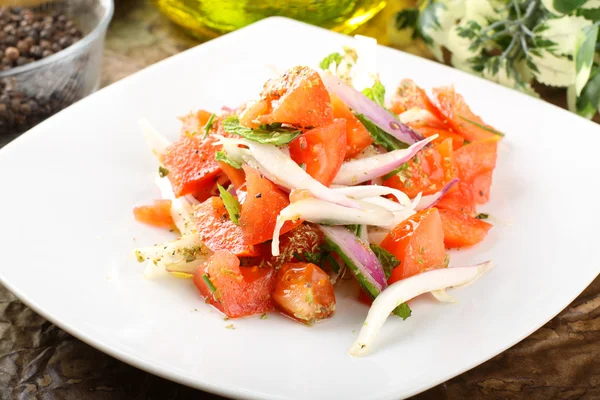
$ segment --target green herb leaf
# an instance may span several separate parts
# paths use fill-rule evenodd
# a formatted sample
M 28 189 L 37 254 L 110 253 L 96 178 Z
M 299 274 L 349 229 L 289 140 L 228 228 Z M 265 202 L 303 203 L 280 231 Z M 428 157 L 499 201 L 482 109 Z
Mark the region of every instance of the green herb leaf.
M 364 89 L 362 92 L 364 95 L 385 109 L 385 88 L 380 81 L 376 81 L 372 87 Z
M 481 213 L 477 214 L 475 218 L 482 220 L 488 219 L 489 218 L 489 214 L 484 213 Z
M 406 302 L 404 302 L 394 309 L 392 313 L 400 317 L 404 320 L 411 316 L 412 312 L 412 311 Z
M 210 280 L 207 274 L 204 274 L 202 277 L 203 280 L 207 285 L 211 292 L 211 293 L 215 293 L 216 292 L 216 288 Z
M 592 70 L 588 81 L 584 87 L 580 95 L 576 100 L 576 112 L 580 115 L 587 118 L 592 118 L 593 116 L 600 107 L 600 67 L 595 66 Z
M 265 127 L 256 129 L 252 129 L 242 126 L 239 122 L 239 118 L 235 116 L 232 116 L 225 119 L 222 123 L 224 129 L 227 133 L 243 137 L 249 140 L 264 144 L 283 145 L 288 144 L 301 134 L 302 130 L 294 130 L 284 129 L 280 126 L 276 129 L 261 129 Z
M 371 244 L 370 247 L 375 254 L 379 260 L 383 268 L 385 274 L 386 280 L 391 276 L 392 270 L 400 264 L 400 261 L 391 253 L 384 249 L 379 246 Z
M 420 35 L 417 23 L 419 18 L 419 10 L 416 8 L 406 8 L 397 13 L 395 17 L 395 25 L 397 30 L 412 29 L 413 31 L 412 36 L 411 34 L 413 40 L 418 38 Z
M 482 129 L 502 137 L 506 136 L 504 134 L 504 133 L 497 131 L 490 127 L 483 125 L 460 115 L 458 115 L 461 119 L 478 127 Z
M 326 70 L 329 68 L 332 63 L 335 63 L 336 67 L 340 64 L 343 59 L 342 55 L 336 52 L 332 53 L 327 56 L 321 61 L 319 65 L 321 69 Z
M 375 144 L 383 146 L 386 150 L 390 151 L 398 149 L 404 149 L 408 147 L 408 145 L 400 141 L 375 125 L 372 121 L 362 114 L 354 114 L 364 126 L 373 138 Z
M 568 14 L 576 9 L 586 3 L 587 0 L 553 0 L 551 3 L 555 10 L 563 14 Z M 545 4 L 550 2 L 548 1 L 544 1 Z
M 239 225 L 239 219 L 241 211 L 240 203 L 238 201 L 235 197 L 219 184 L 217 184 L 221 198 L 232 222 L 237 225 Z
M 384 181 L 391 178 L 391 177 L 395 176 L 399 173 L 408 169 L 409 166 L 408 163 L 403 163 L 402 165 L 389 173 L 383 176 L 383 179 Z
M 576 73 L 575 86 L 577 95 L 580 95 L 590 76 L 590 75 L 595 53 L 595 48 L 598 35 L 598 26 L 595 24 L 584 27 L 577 36 L 574 53 Z
M 214 114 L 211 114 L 206 124 L 203 129 L 204 129 L 204 137 L 206 137 L 209 133 L 213 125 L 216 114 L 212 113 Z
M 166 177 L 169 173 L 169 170 L 166 168 L 162 166 L 159 166 L 158 173 L 159 173 L 159 177 L 162 178 Z
M 225 152 L 221 150 L 222 151 L 217 151 L 215 155 L 215 159 L 218 161 L 224 162 L 232 167 L 237 169 L 241 169 L 242 165 L 236 161 L 230 158 Z

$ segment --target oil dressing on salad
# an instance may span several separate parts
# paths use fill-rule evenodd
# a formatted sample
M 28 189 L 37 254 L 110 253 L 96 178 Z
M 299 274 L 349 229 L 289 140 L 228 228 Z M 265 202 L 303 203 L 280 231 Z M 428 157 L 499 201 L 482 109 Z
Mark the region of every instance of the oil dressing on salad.
M 409 78 L 401 81 L 388 103 L 384 100 L 386 90 L 374 72 L 375 44 L 370 39 L 357 38 L 357 49 L 345 48 L 324 58 L 318 69 L 299 65 L 266 82 L 257 99 L 251 100 L 234 110 L 224 107 L 217 114 L 201 110 L 182 117 L 181 137 L 175 142 L 166 140 L 145 120 L 140 123 L 148 144 L 159 163 L 156 179 L 162 198 L 133 210 L 137 221 L 178 232 L 177 240 L 134 250 L 138 261 L 146 264 L 145 277 L 172 275 L 191 279 L 203 299 L 231 319 L 276 310 L 308 326 L 333 316 L 336 309 L 335 286 L 345 277 L 354 278 L 361 290 L 357 300 L 371 304 L 365 323 L 349 353 L 358 357 L 370 351 L 378 332 L 388 317 L 405 319 L 412 315 L 408 300 L 427 292 L 440 301 L 453 301 L 444 289 L 469 284 L 493 265 L 491 261 L 468 267 L 452 267 L 446 250 L 471 246 L 483 241 L 491 227 L 485 214 L 477 214 L 477 206 L 489 200 L 498 142 L 503 135 L 477 117 L 452 86 L 434 88 L 430 95 Z

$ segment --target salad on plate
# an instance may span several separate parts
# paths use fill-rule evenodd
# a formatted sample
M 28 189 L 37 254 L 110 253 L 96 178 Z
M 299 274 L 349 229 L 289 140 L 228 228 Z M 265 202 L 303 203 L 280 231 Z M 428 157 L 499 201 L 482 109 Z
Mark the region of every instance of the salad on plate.
M 434 88 L 430 95 L 410 79 L 402 80 L 388 102 L 374 64 L 376 42 L 357 36 L 357 46 L 326 56 L 317 69 L 299 65 L 266 82 L 258 97 L 234 109 L 223 107 L 218 113 L 200 110 L 182 117 L 181 137 L 171 143 L 144 120 L 140 121 L 146 140 L 159 163 L 156 181 L 162 198 L 133 210 L 137 221 L 177 232 L 176 240 L 134 250 L 138 261 L 146 264 L 145 277 L 175 276 L 192 280 L 202 298 L 230 319 L 278 311 L 307 326 L 334 316 L 336 308 L 335 287 L 343 281 L 355 281 L 361 289 L 356 299 L 371 305 L 368 315 L 349 353 L 356 356 L 368 353 L 379 330 L 389 316 L 405 319 L 412 315 L 408 300 L 428 292 L 441 302 L 455 301 L 444 289 L 469 284 L 492 266 L 492 261 L 466 267 L 451 267 L 447 250 L 475 245 L 483 241 L 491 227 L 486 214 L 477 213 L 477 206 L 488 202 L 499 141 L 503 135 L 476 115 L 452 86 Z

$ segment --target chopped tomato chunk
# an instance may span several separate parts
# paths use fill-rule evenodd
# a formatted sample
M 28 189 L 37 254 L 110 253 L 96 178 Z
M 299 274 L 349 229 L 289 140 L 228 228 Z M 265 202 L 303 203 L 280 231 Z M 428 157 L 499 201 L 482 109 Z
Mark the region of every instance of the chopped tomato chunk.
M 241 227 L 232 222 L 221 198 L 219 197 L 212 197 L 195 207 L 194 214 L 197 230 L 200 238 L 209 249 L 213 251 L 226 250 L 237 256 L 256 256 L 259 254 L 258 249 L 245 241 L 243 232 Z
M 448 209 L 464 213 L 468 215 L 474 216 L 476 212 L 476 201 L 474 196 L 473 185 L 463 181 L 459 181 L 440 199 L 436 205 L 437 208 L 442 209 Z
M 171 229 L 174 225 L 171 213 L 171 200 L 160 199 L 158 200 L 154 200 L 153 205 L 135 207 L 133 211 L 135 219 L 143 223 L 158 227 Z
M 213 113 L 203 110 L 199 110 L 196 112 L 192 112 L 184 116 L 179 118 L 183 124 L 181 130 L 181 134 L 194 134 L 203 132 L 205 126 Z
M 383 181 L 383 185 L 398 189 L 404 192 L 410 197 L 414 197 L 419 193 L 426 195 L 435 193 L 439 191 L 456 175 L 453 166 L 453 148 L 451 139 L 447 139 L 434 147 L 428 147 L 422 150 L 414 157 L 406 163 L 404 168 L 395 175 Z
M 324 242 L 324 236 L 320 229 L 311 224 L 304 223 L 280 236 L 280 256 L 273 256 L 271 252 L 271 246 L 270 242 L 261 245 L 261 255 L 255 264 L 271 266 L 277 268 L 285 263 L 293 261 L 303 260 L 306 253 L 313 254 L 319 252 L 319 246 Z
M 345 159 L 349 159 L 355 157 L 367 147 L 373 143 L 373 138 L 361 122 L 356 117 L 352 112 L 341 100 L 337 95 L 331 93 L 331 100 L 333 108 L 333 116 L 336 118 L 342 118 L 346 120 L 346 150 Z
M 274 309 L 272 294 L 277 274 L 273 268 L 245 267 L 240 267 L 240 261 L 236 256 L 226 251 L 218 251 L 195 271 L 193 277 L 194 283 L 202 295 L 207 301 L 225 314 L 228 318 L 235 318 L 255 314 L 263 313 Z
M 436 208 L 431 208 L 420 211 L 395 227 L 382 241 L 381 247 L 395 255 L 400 262 L 399 266 L 393 269 L 392 274 L 388 281 L 390 284 L 422 272 L 447 266 L 447 259 L 444 244 L 444 234 L 439 212 Z
M 475 177 L 481 174 L 487 173 L 491 171 L 495 168 L 497 155 L 497 141 L 483 141 L 471 143 L 462 147 L 455 152 L 455 163 L 457 170 L 459 179 L 468 182 L 472 182 Z
M 260 99 L 266 102 L 267 109 L 262 115 L 258 115 L 255 119 L 261 124 L 284 123 L 305 128 L 317 127 L 333 122 L 332 106 L 329 94 L 317 72 L 307 67 L 295 67 L 285 72 L 282 76 L 269 80 L 265 85 Z
M 245 175 L 243 169 L 237 169 L 226 163 L 218 160 L 218 165 L 229 181 L 233 185 L 235 189 L 239 189 L 241 187 L 245 184 Z
M 409 125 L 416 131 L 427 137 L 433 136 L 435 134 L 439 135 L 432 143 L 440 143 L 447 139 L 451 139 L 452 141 L 453 149 L 456 150 L 463 146 L 464 142 L 464 138 L 453 131 L 451 129 L 440 127 L 424 125 Z
M 286 314 L 296 319 L 309 324 L 332 316 L 335 310 L 335 295 L 333 286 L 327 274 L 317 266 L 311 263 L 286 263 L 280 269 L 277 275 L 277 280 L 273 296 L 273 298 L 278 307 Z
M 433 95 L 439 109 L 457 133 L 464 137 L 465 140 L 472 142 L 489 139 L 496 141 L 502 137 L 494 132 L 498 132 L 492 127 L 484 123 L 482 119 L 471 111 L 470 107 L 465 103 L 464 99 L 460 94 L 456 93 L 453 87 L 440 87 L 433 90 Z
M 447 248 L 455 248 L 474 245 L 482 241 L 490 230 L 492 225 L 486 222 L 470 216 L 464 213 L 447 209 L 439 209 L 444 235 L 444 242 Z
M 243 232 L 245 243 L 253 245 L 261 243 L 272 239 L 277 217 L 282 209 L 290 204 L 288 197 L 285 193 L 269 180 L 260 175 L 260 173 L 248 165 L 244 165 L 244 170 L 246 174 L 246 185 L 247 195 L 242 207 L 240 219 L 240 226 Z M 282 234 L 297 226 L 300 222 L 292 222 L 288 221 L 284 225 L 281 231 Z
M 346 120 L 342 119 L 335 119 L 332 123 L 306 131 L 292 142 L 289 147 L 291 157 L 295 162 L 304 167 L 307 173 L 326 186 L 330 185 L 341 167 L 346 154 Z
M 475 200 L 479 204 L 484 204 L 488 202 L 490 197 L 490 193 L 492 181 L 492 175 L 493 171 L 488 171 L 475 176 L 472 180 L 472 188 Z

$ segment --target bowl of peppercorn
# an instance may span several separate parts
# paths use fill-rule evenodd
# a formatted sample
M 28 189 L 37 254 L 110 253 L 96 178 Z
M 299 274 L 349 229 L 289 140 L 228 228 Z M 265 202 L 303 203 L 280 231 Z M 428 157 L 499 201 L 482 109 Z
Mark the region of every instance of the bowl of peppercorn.
M 23 132 L 96 90 L 100 83 L 101 58 L 106 31 L 112 16 L 114 5 L 112 0 L 64 0 L 35 2 L 33 6 L 31 0 L 26 3 L 15 0 L 10 2 L 2 2 L 0 8 L 0 142 Z

